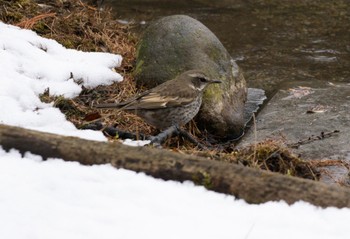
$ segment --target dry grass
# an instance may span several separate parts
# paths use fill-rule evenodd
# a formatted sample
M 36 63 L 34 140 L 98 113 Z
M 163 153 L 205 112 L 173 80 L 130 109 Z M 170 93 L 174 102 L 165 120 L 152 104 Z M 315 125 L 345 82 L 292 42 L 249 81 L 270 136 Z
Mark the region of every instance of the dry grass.
M 311 161 L 304 160 L 293 154 L 283 141 L 269 139 L 237 150 L 229 146 L 224 149 L 219 150 L 203 151 L 183 150 L 180 152 L 193 154 L 215 160 L 238 164 L 249 167 L 280 173 L 286 175 L 293 176 L 315 180 L 319 179 L 320 175 L 316 165 Z
M 133 132 L 139 131 L 148 134 L 155 131 L 135 115 L 123 112 L 118 112 L 111 110 L 96 111 L 90 107 L 91 102 L 122 101 L 140 91 L 136 87 L 131 73 L 134 65 L 135 55 L 136 36 L 132 33 L 131 29 L 133 26 L 120 24 L 114 19 L 109 9 L 100 11 L 86 3 L 79 0 L 63 1 L 43 1 L 44 5 L 39 5 L 36 1 L 30 0 L 18 0 L 12 1 L 0 0 L 0 20 L 15 25 L 32 30 L 44 37 L 54 39 L 66 47 L 86 51 L 94 51 L 115 53 L 120 54 L 123 58 L 122 65 L 116 69 L 124 78 L 123 82 L 114 84 L 109 86 L 100 86 L 94 89 L 84 89 L 80 95 L 74 99 L 65 99 L 62 97 L 51 97 L 49 89 L 41 95 L 41 99 L 46 102 L 53 102 L 66 115 L 67 119 L 71 121 L 79 128 L 85 125 L 88 120 L 94 120 L 94 117 L 101 117 L 104 124 L 109 125 L 117 125 L 121 129 Z
M 236 156 L 236 160 L 240 163 L 246 166 L 257 168 L 259 168 L 273 172 L 276 172 L 287 175 L 294 176 L 316 180 L 319 178 L 319 174 L 315 167 L 311 163 L 311 161 L 302 160 L 297 156 L 291 152 L 284 142 L 269 139 L 251 146 L 243 149 L 238 152 Z

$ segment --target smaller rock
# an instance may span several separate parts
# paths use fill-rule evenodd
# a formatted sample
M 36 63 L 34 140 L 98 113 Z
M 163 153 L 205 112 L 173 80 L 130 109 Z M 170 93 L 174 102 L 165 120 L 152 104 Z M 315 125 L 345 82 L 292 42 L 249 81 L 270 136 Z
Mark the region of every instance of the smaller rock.
M 256 113 L 260 107 L 267 98 L 264 90 L 255 88 L 248 88 L 247 95 L 247 100 L 245 104 L 244 111 L 244 121 L 247 124 L 251 121 L 253 117 L 253 113 Z
M 322 168 L 320 181 L 327 183 L 335 183 L 349 186 L 350 184 L 348 164 L 350 164 L 350 146 L 349 142 L 350 134 L 350 107 L 349 103 L 350 95 L 350 85 L 346 84 L 332 85 L 322 88 L 296 87 L 285 90 L 279 90 L 257 117 L 256 126 L 256 133 L 253 126 L 250 129 L 240 142 L 239 147 L 243 147 L 269 138 L 285 140 L 286 144 L 293 148 L 293 152 L 298 155 L 303 159 L 314 160 L 330 160 L 321 164 Z M 257 140 L 254 139 L 256 134 Z

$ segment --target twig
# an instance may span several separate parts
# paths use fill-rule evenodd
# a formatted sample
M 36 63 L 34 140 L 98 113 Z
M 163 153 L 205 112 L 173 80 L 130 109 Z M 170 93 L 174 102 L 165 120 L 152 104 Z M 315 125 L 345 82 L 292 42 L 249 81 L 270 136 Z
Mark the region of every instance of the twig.
M 304 145 L 315 141 L 322 140 L 326 138 L 332 137 L 334 135 L 340 132 L 339 130 L 335 130 L 331 132 L 321 132 L 319 136 L 312 135 L 306 139 L 300 140 L 298 142 L 294 143 L 287 144 L 288 147 L 294 148 L 298 148 L 302 145 Z
M 321 167 L 338 166 L 342 166 L 350 170 L 350 166 L 349 163 L 344 160 L 339 159 L 333 160 L 335 159 L 324 159 L 322 160 L 313 160 L 310 162 L 313 166 L 317 167 Z
M 98 10 L 94 7 L 87 5 L 89 4 L 85 4 L 80 0 L 78 0 L 78 1 L 82 7 L 85 7 L 91 10 L 95 11 Z
M 202 149 L 208 149 L 208 147 L 202 144 L 195 139 L 191 134 L 186 131 L 182 129 L 179 129 L 179 132 L 181 136 L 185 137 L 188 141 L 192 143 L 198 147 Z

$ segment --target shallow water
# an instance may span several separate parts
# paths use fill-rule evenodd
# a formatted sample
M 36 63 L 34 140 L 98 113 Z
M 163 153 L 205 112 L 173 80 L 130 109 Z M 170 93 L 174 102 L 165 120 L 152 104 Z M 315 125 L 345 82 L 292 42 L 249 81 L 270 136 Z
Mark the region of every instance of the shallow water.
M 293 1 L 267 0 L 254 1 L 224 0 L 218 1 L 204 0 L 110 0 L 105 2 L 106 5 L 112 6 L 119 19 L 139 23 L 147 23 L 138 25 L 143 28 L 151 21 L 160 17 L 175 14 L 186 14 L 199 20 L 215 33 L 243 70 L 249 86 L 265 89 L 269 97 L 279 88 L 289 86 L 305 85 L 315 87 L 319 87 L 328 82 L 350 82 L 350 0 L 323 1 L 325 0 L 311 1 L 297 0 Z

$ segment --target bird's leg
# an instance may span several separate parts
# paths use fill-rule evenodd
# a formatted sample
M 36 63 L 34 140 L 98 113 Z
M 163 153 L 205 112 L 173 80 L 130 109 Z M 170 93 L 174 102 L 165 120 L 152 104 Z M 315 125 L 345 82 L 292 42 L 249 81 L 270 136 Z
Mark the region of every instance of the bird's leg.
M 174 125 L 163 131 L 152 139 L 151 140 L 151 144 L 156 145 L 161 145 L 166 139 L 171 137 L 174 135 L 180 135 L 182 136 L 198 147 L 202 149 L 206 149 L 209 148 L 199 142 L 192 136 L 186 131 L 182 129 L 177 125 Z
M 160 145 L 168 138 L 172 137 L 171 136 L 179 134 L 179 127 L 176 125 L 175 125 L 168 128 L 157 135 L 152 137 L 151 138 L 151 144 L 159 146 Z
M 182 136 L 192 143 L 198 147 L 202 149 L 208 149 L 208 147 L 204 145 L 199 142 L 192 136 L 186 131 L 182 129 L 177 125 L 172 126 L 163 131 L 157 135 L 155 136 L 149 136 L 142 134 L 136 134 L 118 129 L 119 128 L 109 126 L 104 128 L 101 123 L 97 123 L 93 124 L 85 125 L 84 129 L 91 129 L 100 130 L 103 128 L 103 133 L 113 137 L 118 136 L 118 138 L 122 139 L 143 140 L 151 140 L 151 144 L 155 145 L 156 146 L 160 146 L 167 139 L 171 137 L 176 135 L 180 135 Z

